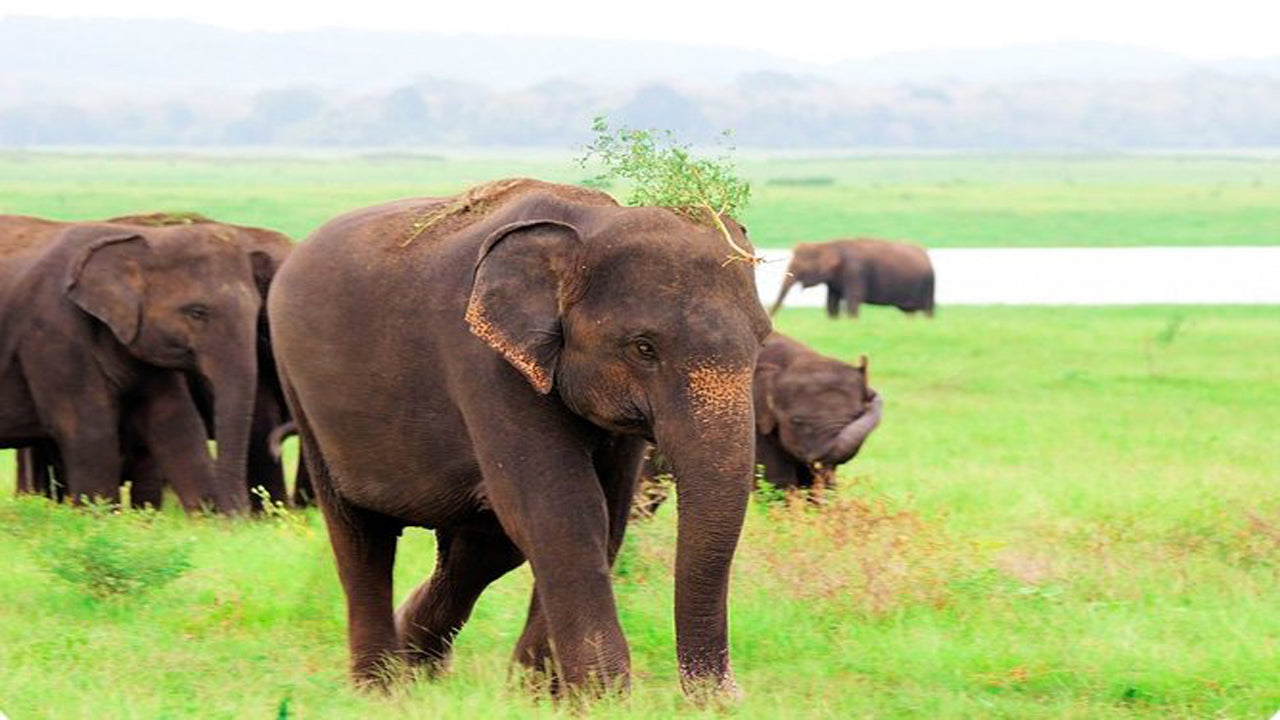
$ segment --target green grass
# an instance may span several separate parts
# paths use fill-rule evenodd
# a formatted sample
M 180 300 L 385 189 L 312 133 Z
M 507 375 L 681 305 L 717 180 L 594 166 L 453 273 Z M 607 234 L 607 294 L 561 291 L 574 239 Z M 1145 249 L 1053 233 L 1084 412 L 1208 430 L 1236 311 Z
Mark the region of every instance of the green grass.
M 754 183 L 752 204 L 741 217 L 761 247 L 788 247 L 799 241 L 858 235 L 916 240 L 930 247 L 1011 246 L 1280 245 L 1280 159 L 1253 158 L 996 155 L 966 156 L 744 160 L 741 171 Z M 199 211 L 219 219 L 273 227 L 300 238 L 340 212 L 398 197 L 449 194 L 476 183 L 510 175 L 531 175 L 554 181 L 577 182 L 590 175 L 565 158 L 532 160 L 384 157 L 247 158 L 181 155 L 67 155 L 13 152 L 0 153 L 0 211 L 70 219 L 92 218 L 159 209 Z
M 856 461 L 842 469 L 840 499 L 825 509 L 752 507 L 735 571 L 731 602 L 733 658 L 746 699 L 728 714 L 735 717 L 945 717 L 1074 718 L 1267 717 L 1280 707 L 1280 375 L 1280 312 L 1273 308 L 945 308 L 932 322 L 873 307 L 858 321 L 828 321 L 816 310 L 785 310 L 777 326 L 840 358 L 870 354 L 872 382 L 886 397 L 885 421 Z M 567 709 L 530 701 L 506 683 L 507 661 L 523 620 L 530 577 L 524 568 L 491 587 L 460 637 L 453 671 L 440 681 L 412 683 L 388 697 L 358 694 L 345 683 L 344 607 L 320 519 L 313 511 L 294 521 L 189 519 L 171 508 L 153 522 L 159 540 L 193 543 L 192 571 L 139 599 L 96 601 L 44 571 L 27 548 L 76 526 L 70 511 L 51 513 L 8 498 L 13 466 L 6 451 L 0 471 L 0 710 L 12 717 L 284 717 L 372 717 L 573 716 Z M 616 590 L 637 676 L 630 700 L 600 704 L 592 714 L 607 717 L 660 717 L 695 712 L 676 692 L 672 618 L 673 507 L 664 507 L 655 520 L 633 528 L 620 562 Z M 434 555 L 429 533 L 408 531 L 397 568 L 397 598 L 429 573 Z

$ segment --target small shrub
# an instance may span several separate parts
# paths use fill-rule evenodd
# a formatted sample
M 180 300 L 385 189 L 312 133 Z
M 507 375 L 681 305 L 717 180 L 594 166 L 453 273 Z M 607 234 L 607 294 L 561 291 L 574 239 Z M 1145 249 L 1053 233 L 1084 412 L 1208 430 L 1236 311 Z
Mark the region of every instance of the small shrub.
M 578 162 L 585 169 L 594 159 L 603 166 L 604 172 L 595 179 L 600 182 L 621 178 L 631 181 L 633 185 L 628 201 L 629 205 L 664 207 L 684 215 L 693 221 L 709 224 L 719 231 L 734 252 L 733 258 L 757 263 L 761 260 L 736 242 L 722 220 L 722 216 L 731 215 L 746 206 L 750 196 L 750 184 L 736 175 L 735 167 L 728 157 L 709 159 L 694 157 L 690 146 L 678 143 L 670 131 L 635 130 L 626 128 L 612 131 L 604 117 L 597 117 L 592 126 L 597 138 L 586 147 Z
M 96 504 L 83 508 L 69 508 L 33 498 L 31 502 L 14 503 L 0 520 L 8 533 L 32 553 L 38 565 L 54 576 L 96 599 L 145 594 L 169 584 L 191 569 L 192 544 L 185 540 L 176 540 L 154 527 L 158 516 L 152 511 L 129 511 L 105 504 Z
M 882 615 L 897 608 L 918 603 L 942 605 L 950 599 L 952 580 L 963 571 L 967 549 L 950 538 L 939 525 L 925 520 L 912 511 L 895 507 L 889 500 L 862 492 L 857 497 L 847 488 L 840 492 L 827 491 L 820 498 L 803 491 L 783 492 L 764 484 L 755 492 L 766 521 L 753 528 L 747 552 L 748 564 L 766 567 L 769 584 L 777 583 L 777 591 L 801 599 L 821 602 L 823 606 L 866 616 Z

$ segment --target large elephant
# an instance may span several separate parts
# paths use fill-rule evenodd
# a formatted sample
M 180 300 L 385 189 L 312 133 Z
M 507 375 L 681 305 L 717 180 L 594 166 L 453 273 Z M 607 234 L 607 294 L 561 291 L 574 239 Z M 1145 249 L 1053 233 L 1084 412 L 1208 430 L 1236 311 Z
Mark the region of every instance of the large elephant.
M 409 199 L 360 210 L 330 221 L 298 247 L 277 276 L 269 301 L 275 352 L 346 593 L 352 670 L 358 682 L 377 682 L 395 656 L 436 668 L 445 658 L 484 587 L 529 559 L 536 583 L 514 660 L 533 671 L 550 671 L 554 687 L 627 686 L 630 656 L 617 616 L 609 571 L 621 543 L 646 439 L 661 441 L 680 473 L 675 605 L 678 664 L 685 689 L 733 691 L 726 610 L 729 575 L 751 485 L 754 438 L 751 385 L 756 354 L 771 325 L 757 298 L 751 263 L 725 261 L 734 254 L 721 231 L 664 208 L 621 207 L 601 192 L 525 179 L 490 183 L 453 199 Z M 439 554 L 434 576 L 392 612 L 392 568 L 398 535 L 406 525 L 435 529 Z M 750 247 L 739 224 L 723 218 L 737 244 Z
M 766 338 L 758 357 L 753 386 L 756 427 L 756 463 L 772 486 L 782 489 L 811 488 L 819 477 L 829 483 L 835 468 L 852 460 L 881 421 L 884 399 L 870 387 L 865 356 L 857 367 L 822 355 L 791 338 L 775 331 Z M 664 486 L 656 481 L 658 476 L 672 472 L 662 452 L 654 447 L 648 455 L 642 471 L 642 484 L 636 499 L 636 516 L 650 517 L 667 497 Z
M 120 434 L 128 417 L 153 453 L 162 475 L 173 481 L 186 507 L 238 512 L 249 506 L 245 480 L 247 448 L 257 385 L 256 330 L 261 303 L 253 265 L 269 262 L 262 252 L 247 253 L 226 238 L 188 226 L 144 227 L 111 223 L 65 224 L 18 216 L 0 216 L 0 444 L 10 447 L 57 445 L 68 495 L 76 502 L 95 497 L 118 502 L 122 459 Z M 216 465 L 210 460 L 205 441 L 207 433 L 187 383 L 187 373 L 196 373 L 214 392 L 218 455 Z
M 895 306 L 906 312 L 922 311 L 931 317 L 934 312 L 934 272 L 927 252 L 921 247 L 907 243 L 867 239 L 853 239 L 814 243 L 801 243 L 795 247 L 785 280 L 769 314 L 776 314 L 788 292 L 797 281 L 805 288 L 821 283 L 827 284 L 827 313 L 832 318 L 838 317 L 841 300 L 846 303 L 849 315 L 857 318 L 860 303 Z
M 286 236 L 273 230 L 217 222 L 196 213 L 151 213 L 116 217 L 101 222 L 146 227 L 189 225 L 194 232 L 215 233 L 239 246 L 247 254 L 258 254 L 253 264 L 254 280 L 262 300 L 257 333 L 258 379 L 248 453 L 247 487 L 263 487 L 274 502 L 286 500 L 284 475 L 278 452 L 272 453 L 270 437 L 275 428 L 289 421 L 270 346 L 265 300 L 272 278 L 292 248 L 292 241 Z M 137 427 L 140 417 L 125 422 L 123 477 L 131 481 L 130 501 L 135 507 L 160 506 L 165 480 L 160 476 L 151 449 L 143 441 Z M 53 481 L 55 474 L 52 469 L 62 465 L 55 443 L 39 443 L 18 450 L 18 491 L 61 497 L 65 488 Z M 24 237 L 24 246 L 46 241 L 72 224 L 9 216 L 0 220 L 5 236 Z M 189 386 L 210 433 L 214 433 L 214 399 L 210 388 L 195 373 L 189 375 Z M 294 502 L 305 501 L 309 494 L 304 475 Z M 263 500 L 256 494 L 250 494 L 250 503 L 256 510 Z

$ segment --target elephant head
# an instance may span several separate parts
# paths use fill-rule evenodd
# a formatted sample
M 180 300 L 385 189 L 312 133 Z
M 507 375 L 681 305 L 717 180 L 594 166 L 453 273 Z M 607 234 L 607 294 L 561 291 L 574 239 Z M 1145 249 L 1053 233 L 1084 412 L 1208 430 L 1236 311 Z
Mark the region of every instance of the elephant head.
M 867 361 L 864 355 L 857 367 L 810 352 L 784 366 L 763 363 L 758 367 L 755 380 L 757 430 L 763 435 L 776 433 L 781 446 L 792 456 L 810 465 L 818 463 L 829 468 L 847 462 L 855 456 L 868 436 L 879 424 L 882 413 L 882 398 L 869 387 Z
M 770 311 L 771 315 L 776 314 L 791 288 L 798 282 L 805 288 L 822 283 L 830 282 L 842 273 L 844 265 L 844 259 L 839 247 L 832 243 L 800 243 L 794 248 L 784 281 L 777 298 Z
M 75 248 L 64 283 L 65 297 L 80 310 L 97 319 L 129 354 L 150 365 L 197 373 L 214 391 L 215 434 L 218 441 L 216 472 L 218 485 L 213 501 L 219 510 L 242 510 L 249 506 L 245 478 L 247 449 L 257 381 L 257 352 L 255 344 L 261 299 L 255 284 L 255 267 L 270 260 L 259 253 L 246 253 L 214 227 L 199 225 L 141 229 L 107 225 L 83 225 L 70 228 L 63 238 Z
M 660 208 L 619 208 L 605 196 L 586 202 L 566 202 L 563 193 L 529 195 L 502 214 L 481 250 L 466 316 L 472 332 L 498 351 L 541 394 L 556 395 L 574 413 L 606 431 L 643 436 L 661 444 L 677 475 L 678 531 L 675 608 L 678 655 L 685 683 L 707 681 L 732 686 L 728 655 L 726 603 L 730 564 L 737 545 L 752 480 L 754 439 L 751 381 L 760 343 L 771 327 L 759 301 L 749 263 L 725 261 L 733 251 L 718 230 Z M 750 247 L 740 226 L 725 218 L 739 246 Z

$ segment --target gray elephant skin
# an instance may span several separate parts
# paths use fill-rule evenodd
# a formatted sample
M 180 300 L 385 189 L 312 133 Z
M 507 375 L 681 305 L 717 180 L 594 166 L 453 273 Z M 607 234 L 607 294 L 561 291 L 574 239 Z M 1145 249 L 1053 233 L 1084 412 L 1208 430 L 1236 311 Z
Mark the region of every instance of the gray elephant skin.
M 733 253 L 721 232 L 666 209 L 620 207 L 602 192 L 529 180 L 508 180 L 484 185 L 456 198 L 404 200 L 353 212 L 328 222 L 295 250 L 278 275 L 269 298 L 273 345 L 348 602 L 348 643 L 356 681 L 378 684 L 393 657 L 440 668 L 483 588 L 528 559 L 536 582 L 514 660 L 534 673 L 548 672 L 555 688 L 627 687 L 630 669 L 629 648 L 618 621 L 610 569 L 620 546 L 646 440 L 661 441 L 680 473 L 675 608 L 678 666 L 686 690 L 735 692 L 728 651 L 727 584 L 751 484 L 754 444 L 751 380 L 759 346 L 771 326 L 758 300 L 750 263 L 726 261 Z M 406 525 L 435 529 L 439 554 L 435 574 L 393 612 L 392 569 L 398 535 Z M 738 245 L 750 246 L 740 225 L 724 218 Z
M 0 445 L 57 447 L 68 496 L 78 502 L 90 497 L 119 502 L 122 467 L 122 428 L 133 428 L 152 451 L 160 474 L 172 480 L 185 507 L 238 513 L 250 506 L 245 481 L 247 451 L 257 385 L 257 334 L 261 302 L 253 266 L 270 262 L 263 252 L 246 252 L 229 239 L 188 226 L 150 227 L 110 223 L 58 223 L 21 216 L 0 216 Z M 215 466 L 204 442 L 208 433 L 186 380 L 192 373 L 213 392 L 219 450 Z

